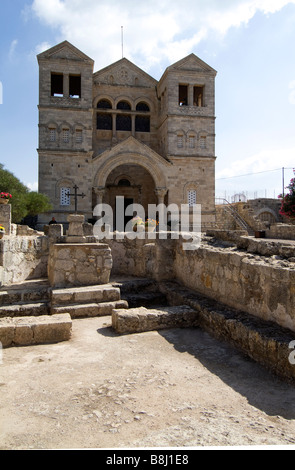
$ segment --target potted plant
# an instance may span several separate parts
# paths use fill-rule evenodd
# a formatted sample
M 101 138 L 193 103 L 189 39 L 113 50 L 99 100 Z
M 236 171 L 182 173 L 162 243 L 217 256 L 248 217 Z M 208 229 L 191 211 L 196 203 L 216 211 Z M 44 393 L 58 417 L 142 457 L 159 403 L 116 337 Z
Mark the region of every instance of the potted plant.
M 12 195 L 10 193 L 2 192 L 0 194 L 0 203 L 5 204 L 7 204 L 12 197 Z
M 137 232 L 144 231 L 145 226 L 143 221 L 141 217 L 137 216 L 131 220 L 133 228 L 133 231 L 139 231 Z
M 5 227 L 1 225 L 0 226 L 0 239 L 2 239 L 5 234 Z
M 148 218 L 145 223 L 145 227 L 147 231 L 153 232 L 156 228 L 156 227 L 158 224 L 158 222 L 154 219 L 152 219 Z

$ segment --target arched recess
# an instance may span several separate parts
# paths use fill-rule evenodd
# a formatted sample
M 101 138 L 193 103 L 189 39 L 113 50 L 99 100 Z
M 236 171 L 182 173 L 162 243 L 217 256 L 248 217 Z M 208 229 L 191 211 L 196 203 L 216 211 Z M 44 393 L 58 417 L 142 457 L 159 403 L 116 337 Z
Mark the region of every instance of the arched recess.
M 105 187 L 107 178 L 112 171 L 117 167 L 123 164 L 126 165 L 137 165 L 141 166 L 147 170 L 153 177 L 155 184 L 156 188 L 166 188 L 166 180 L 164 172 L 160 167 L 158 159 L 152 159 L 148 156 L 142 154 L 134 153 L 125 153 L 123 154 L 119 154 L 112 156 L 105 160 L 103 158 L 99 160 L 94 179 L 93 184 L 94 187 L 103 188 Z

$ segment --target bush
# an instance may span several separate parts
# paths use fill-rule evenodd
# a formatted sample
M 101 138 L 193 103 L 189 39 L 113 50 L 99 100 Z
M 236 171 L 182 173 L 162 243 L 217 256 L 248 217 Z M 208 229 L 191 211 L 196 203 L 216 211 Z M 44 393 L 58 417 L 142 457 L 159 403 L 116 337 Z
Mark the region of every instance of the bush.
M 22 219 L 28 215 L 33 216 L 40 214 L 40 213 L 49 211 L 52 207 L 47 196 L 37 192 L 31 192 L 20 180 L 7 170 L 6 171 L 1 163 L 0 166 L 0 192 L 5 192 L 9 193 L 13 196 L 10 201 L 12 206 L 12 223 L 20 223 Z
M 295 178 L 292 178 L 289 185 L 287 188 L 288 190 L 289 188 L 289 192 L 283 199 L 280 211 L 280 214 L 290 219 L 295 220 Z

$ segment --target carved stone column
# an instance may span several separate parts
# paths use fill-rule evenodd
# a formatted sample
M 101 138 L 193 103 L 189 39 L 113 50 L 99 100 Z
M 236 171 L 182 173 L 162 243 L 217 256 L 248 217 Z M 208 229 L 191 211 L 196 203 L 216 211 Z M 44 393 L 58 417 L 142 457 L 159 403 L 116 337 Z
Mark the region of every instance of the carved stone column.
M 155 193 L 158 199 L 158 204 L 164 204 L 164 199 L 167 192 L 167 188 L 156 188 L 155 191 Z
M 102 204 L 103 202 L 103 196 L 104 198 L 106 188 L 104 187 L 96 187 L 98 188 L 93 188 L 94 192 L 96 195 L 97 201 L 96 199 L 96 204 Z
M 112 141 L 113 143 L 117 143 L 117 138 L 116 121 L 116 114 L 113 114 L 112 117 Z
M 65 98 L 69 98 L 69 74 L 64 74 L 63 77 L 63 94 Z
M 164 206 L 164 199 L 167 192 L 167 188 L 156 188 L 155 191 L 155 193 L 158 199 L 158 206 L 160 205 L 158 213 L 159 213 L 159 231 L 162 231 L 166 229 L 165 209 Z
M 193 106 L 194 104 L 194 89 L 193 85 L 189 85 L 188 88 L 188 104 L 189 106 Z
M 135 137 L 135 115 L 133 115 L 131 116 L 132 122 L 132 136 Z

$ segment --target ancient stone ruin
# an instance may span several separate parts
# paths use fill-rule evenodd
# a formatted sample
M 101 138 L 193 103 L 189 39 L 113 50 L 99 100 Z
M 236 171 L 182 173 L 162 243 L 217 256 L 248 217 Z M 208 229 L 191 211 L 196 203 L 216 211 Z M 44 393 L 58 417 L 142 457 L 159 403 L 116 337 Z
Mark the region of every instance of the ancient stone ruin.
M 83 216 L 75 214 L 69 216 L 69 225 L 65 233 L 62 225 L 57 224 L 44 227 L 44 232 L 37 232 L 25 226 L 15 226 L 8 221 L 6 234 L 0 241 L 0 338 L 2 348 L 71 340 L 72 326 L 76 318 L 103 316 L 111 317 L 113 329 L 119 334 L 126 334 L 170 328 L 201 328 L 217 338 L 228 342 L 284 379 L 295 380 L 295 369 L 290 358 L 290 346 L 295 338 L 295 241 L 275 238 L 256 238 L 241 230 L 213 230 L 203 233 L 199 247 L 193 251 L 184 249 L 189 240 L 181 235 L 175 239 L 170 231 L 164 239 L 156 232 L 152 240 L 146 232 L 140 237 L 131 239 L 127 233 L 99 240 L 93 235 L 93 226 L 85 222 Z

